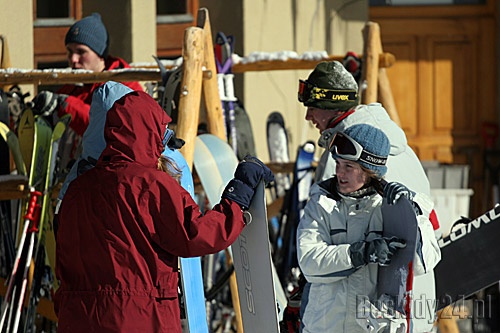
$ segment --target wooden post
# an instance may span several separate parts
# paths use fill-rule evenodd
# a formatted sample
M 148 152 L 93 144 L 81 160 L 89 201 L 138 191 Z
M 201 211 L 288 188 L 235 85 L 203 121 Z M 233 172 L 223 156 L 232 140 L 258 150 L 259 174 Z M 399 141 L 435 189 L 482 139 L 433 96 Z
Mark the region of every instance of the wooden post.
M 184 139 L 186 142 L 181 151 L 191 169 L 194 157 L 194 148 L 198 125 L 201 99 L 202 81 L 202 67 L 204 50 L 205 38 L 203 29 L 196 27 L 188 27 L 185 31 L 182 57 L 183 55 L 183 76 L 181 84 L 181 92 L 179 100 L 179 108 L 177 130 L 178 137 Z
M 401 123 L 392 92 L 389 79 L 387 75 L 386 68 L 379 67 L 378 74 L 378 94 L 380 103 L 382 104 L 387 111 L 390 117 L 397 125 L 401 127 Z M 378 49 L 379 53 L 383 53 L 383 48 L 381 39 L 380 34 L 380 29 L 378 29 L 378 34 L 373 37 L 377 39 L 375 41 L 378 45 Z
M 0 68 L 4 69 L 12 67 L 11 66 L 10 55 L 8 46 L 6 38 L 4 35 L 0 35 Z M 4 91 L 8 91 L 10 89 L 11 85 L 0 85 L 0 86 Z
M 401 126 L 400 119 L 398 114 L 387 74 L 385 67 L 381 66 L 379 58 L 383 51 L 380 35 L 380 28 L 377 22 L 367 22 L 363 30 L 364 42 L 364 55 L 363 78 L 366 83 L 366 90 L 362 94 L 362 103 L 367 104 L 379 101 L 384 107 L 393 121 L 399 126 Z
M 222 106 L 219 93 L 217 79 L 217 71 L 215 62 L 213 42 L 208 11 L 205 7 L 198 10 L 197 27 L 204 29 L 204 56 L 203 65 L 207 71 L 211 72 L 211 76 L 203 81 L 202 85 L 207 117 L 208 128 L 209 132 L 225 141 L 227 141 L 223 116 Z
M 362 72 L 363 72 L 362 78 L 363 86 L 366 82 L 366 89 L 360 93 L 363 95 L 361 100 L 363 104 L 367 104 L 377 102 L 378 77 L 379 63 L 379 58 L 380 50 L 378 49 L 377 36 L 379 36 L 379 25 L 373 22 L 367 22 L 363 30 L 364 44 L 364 59 Z
M 227 140 L 222 108 L 222 104 L 220 98 L 217 79 L 217 73 L 214 54 L 212 36 L 208 11 L 206 8 L 202 8 L 198 11 L 197 26 L 203 29 L 204 33 L 204 49 L 203 66 L 212 73 L 210 78 L 203 80 L 202 86 L 205 103 L 208 127 L 210 133 L 227 142 Z M 229 281 L 233 308 L 235 313 L 236 329 L 237 333 L 243 333 L 244 331 L 242 320 L 240 302 L 237 284 L 236 272 L 232 272 Z M 232 257 L 226 248 L 226 255 L 228 266 L 232 265 Z
M 399 116 L 392 93 L 389 80 L 385 69 L 380 67 L 379 71 L 378 86 L 379 101 L 384 107 L 388 113 L 391 119 L 401 128 L 401 122 Z

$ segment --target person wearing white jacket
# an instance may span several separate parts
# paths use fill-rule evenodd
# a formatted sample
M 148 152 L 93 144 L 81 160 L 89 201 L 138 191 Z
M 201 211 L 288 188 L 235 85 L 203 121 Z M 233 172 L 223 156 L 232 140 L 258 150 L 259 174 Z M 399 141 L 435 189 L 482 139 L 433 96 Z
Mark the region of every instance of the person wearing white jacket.
M 332 138 L 330 151 L 336 162 L 336 176 L 312 185 L 310 196 L 297 230 L 297 246 L 299 265 L 306 279 L 310 283 L 309 302 L 305 303 L 302 319 L 302 328 L 304 333 L 339 332 L 367 332 L 366 325 L 359 321 L 358 307 L 360 300 L 366 298 L 374 304 L 377 300 L 376 286 L 378 265 L 390 265 L 390 259 L 394 253 L 405 246 L 404 240 L 382 237 L 383 223 L 381 210 L 382 200 L 381 191 L 388 202 L 393 204 L 402 196 L 407 196 L 421 214 L 417 215 L 420 237 L 414 261 L 414 274 L 419 275 L 434 267 L 440 259 L 440 253 L 432 226 L 427 217 L 433 206 L 432 201 L 423 194 L 417 194 L 400 183 L 392 182 L 383 186 L 381 180 L 387 170 L 386 163 L 390 148 L 389 140 L 381 130 L 367 124 L 356 124 L 337 134 Z
M 400 182 L 412 190 L 430 196 L 430 184 L 423 168 L 417 156 L 408 144 L 404 131 L 393 121 L 380 103 L 374 103 L 366 105 L 359 105 L 357 96 L 358 86 L 352 75 L 344 67 L 339 61 L 319 63 L 306 81 L 300 81 L 299 92 L 299 100 L 308 108 L 305 119 L 311 121 L 318 129 L 321 134 L 318 143 L 320 147 L 326 148 L 336 132 L 344 130 L 356 124 L 369 124 L 383 131 L 390 140 L 390 151 L 387 163 L 387 169 L 386 180 Z M 431 332 L 435 318 L 435 282 L 433 270 L 428 268 L 426 274 L 415 276 L 413 284 L 413 304 L 420 304 L 415 309 L 412 320 L 411 332 L 416 333 Z M 325 150 L 317 167 L 315 177 L 316 182 L 330 178 L 335 174 L 335 161 L 329 152 Z M 439 223 L 435 213 L 432 209 L 428 217 L 432 224 L 436 234 L 438 236 Z M 302 308 L 308 301 L 308 287 L 306 285 L 302 299 Z

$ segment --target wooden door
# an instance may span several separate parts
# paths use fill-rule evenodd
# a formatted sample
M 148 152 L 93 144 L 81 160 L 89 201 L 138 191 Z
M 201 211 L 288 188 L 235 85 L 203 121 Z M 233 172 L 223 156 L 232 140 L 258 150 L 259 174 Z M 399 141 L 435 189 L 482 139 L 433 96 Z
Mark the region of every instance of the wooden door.
M 436 160 L 442 163 L 470 164 L 470 186 L 475 193 L 471 201 L 471 217 L 477 217 L 492 206 L 485 207 L 485 195 L 483 156 L 485 146 L 483 136 L 483 123 L 497 121 L 496 98 L 496 75 L 494 0 L 482 5 L 398 7 L 370 7 L 370 20 L 379 23 L 384 51 L 392 53 L 396 56 L 396 64 L 387 70 L 399 115 L 410 144 L 421 160 Z

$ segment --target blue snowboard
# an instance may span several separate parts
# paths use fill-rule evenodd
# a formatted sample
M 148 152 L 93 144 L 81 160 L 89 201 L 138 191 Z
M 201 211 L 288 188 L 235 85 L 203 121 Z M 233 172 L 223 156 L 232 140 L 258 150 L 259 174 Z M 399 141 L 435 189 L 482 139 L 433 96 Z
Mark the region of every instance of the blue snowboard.
M 201 257 L 194 257 L 192 258 L 180 258 L 180 264 L 181 280 L 186 311 L 186 315 L 189 332 L 208 332 L 208 326 L 207 322 L 202 272 L 201 267 Z M 194 189 L 192 176 L 189 168 L 183 156 L 179 151 L 166 148 L 162 154 L 172 159 L 182 171 L 181 182 L 181 186 L 189 192 L 194 200 Z

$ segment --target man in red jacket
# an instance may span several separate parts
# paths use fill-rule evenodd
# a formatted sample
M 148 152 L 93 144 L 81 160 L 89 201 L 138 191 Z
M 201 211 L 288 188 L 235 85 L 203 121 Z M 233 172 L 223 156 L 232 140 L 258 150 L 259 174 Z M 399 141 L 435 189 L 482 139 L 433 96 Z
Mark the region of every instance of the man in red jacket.
M 83 18 L 72 25 L 66 34 L 65 41 L 69 65 L 72 69 L 85 70 L 96 72 L 125 68 L 130 68 L 129 64 L 121 58 L 108 55 L 109 42 L 108 33 L 98 12 Z M 90 106 L 94 90 L 103 83 L 95 83 L 91 84 L 66 84 L 55 93 L 48 91 L 41 91 L 33 100 L 34 105 L 33 110 L 35 114 L 40 114 L 48 117 L 55 115 L 59 117 L 69 113 L 72 117 L 70 126 L 78 135 L 82 136 L 88 126 Z M 143 90 L 139 83 L 134 81 L 122 83 L 134 90 L 141 91 Z

